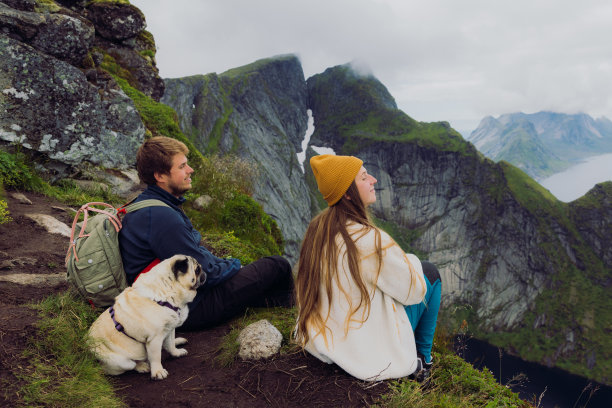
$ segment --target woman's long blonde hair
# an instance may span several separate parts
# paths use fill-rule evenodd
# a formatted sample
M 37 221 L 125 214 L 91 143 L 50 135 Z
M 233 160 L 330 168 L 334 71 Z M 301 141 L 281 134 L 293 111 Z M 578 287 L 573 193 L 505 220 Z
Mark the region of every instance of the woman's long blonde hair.
M 336 238 L 339 234 L 346 247 L 346 256 L 350 274 L 360 293 L 360 302 L 356 305 L 350 304 L 350 311 L 345 322 L 345 330 L 347 331 L 355 313 L 362 309 L 361 319 L 357 321 L 362 323 L 369 317 L 371 298 L 361 274 L 359 253 L 355 241 L 373 229 L 375 230 L 375 244 L 378 268 L 376 276 L 380 273 L 382 262 L 381 235 L 370 219 L 368 212 L 360 197 L 354 180 L 346 193 L 337 204 L 325 209 L 312 220 L 307 230 L 301 247 L 295 286 L 298 309 L 298 318 L 295 336 L 298 343 L 303 347 L 309 340 L 308 326 L 316 328 L 316 335 L 321 334 L 327 345 L 326 325 L 332 300 L 332 289 L 334 280 L 340 286 L 337 269 L 339 253 L 339 246 L 336 242 Z M 346 226 L 352 222 L 365 226 L 356 238 L 350 235 Z M 328 316 L 321 315 L 321 289 L 326 291 L 328 306 Z M 349 297 L 344 288 L 340 287 L 340 291 Z

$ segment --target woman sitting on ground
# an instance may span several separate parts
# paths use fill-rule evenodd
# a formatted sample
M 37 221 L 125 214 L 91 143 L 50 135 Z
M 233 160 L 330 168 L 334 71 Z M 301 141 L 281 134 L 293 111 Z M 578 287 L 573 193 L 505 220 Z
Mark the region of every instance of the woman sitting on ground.
M 335 363 L 351 375 L 363 380 L 374 381 L 411 375 L 418 380 L 428 377 L 432 362 L 431 351 L 440 301 L 441 283 L 439 272 L 433 264 L 421 261 L 414 255 L 405 253 L 388 234 L 376 227 L 370 219 L 367 208 L 377 200 L 374 185 L 378 181 L 366 171 L 361 160 L 351 156 L 321 155 L 311 158 L 310 163 L 319 189 L 329 206 L 312 220 L 304 237 L 299 258 L 296 288 L 299 315 L 296 330 L 296 339 L 308 352 L 327 363 Z

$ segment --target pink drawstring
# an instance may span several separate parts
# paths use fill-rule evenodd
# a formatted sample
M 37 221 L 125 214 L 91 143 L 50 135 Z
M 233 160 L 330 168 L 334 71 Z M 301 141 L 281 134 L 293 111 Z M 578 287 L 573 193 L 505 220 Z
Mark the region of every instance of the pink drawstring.
M 103 214 L 105 214 L 117 232 L 123 227 L 119 216 L 104 209 L 95 208 L 96 205 L 112 209 L 117 211 L 114 206 L 103 202 L 93 202 L 84 205 L 78 210 L 73 221 L 71 230 L 70 245 L 66 254 L 65 263 L 68 263 L 71 249 L 77 262 L 78 258 L 76 250 L 76 242 L 81 238 L 88 236 L 90 234 L 84 234 L 87 224 L 89 213 L 89 211 L 97 212 Z M 83 213 L 83 222 L 76 240 L 74 237 L 80 213 Z

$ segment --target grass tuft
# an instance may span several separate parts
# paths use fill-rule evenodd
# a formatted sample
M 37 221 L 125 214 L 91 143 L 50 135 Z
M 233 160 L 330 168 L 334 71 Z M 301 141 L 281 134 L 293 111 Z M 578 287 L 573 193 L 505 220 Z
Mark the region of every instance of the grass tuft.
M 51 296 L 39 303 L 31 306 L 38 310 L 40 319 L 36 324 L 38 331 L 36 336 L 30 341 L 30 346 L 24 353 L 30 364 L 15 375 L 26 384 L 18 392 L 26 406 L 71 407 L 93 406 L 98 407 L 125 407 L 126 405 L 117 397 L 110 381 L 103 373 L 99 364 L 87 347 L 86 335 L 89 327 L 98 315 L 90 306 L 71 292 L 66 292 Z

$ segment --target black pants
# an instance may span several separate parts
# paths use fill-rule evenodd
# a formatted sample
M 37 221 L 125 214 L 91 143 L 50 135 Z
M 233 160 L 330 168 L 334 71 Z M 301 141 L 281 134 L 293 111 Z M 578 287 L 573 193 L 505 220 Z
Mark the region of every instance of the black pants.
M 272 307 L 279 306 L 288 307 L 293 306 L 294 283 L 290 264 L 286 259 L 280 256 L 270 256 L 258 260 L 241 268 L 237 274 L 230 279 L 216 286 L 200 290 L 190 307 L 188 318 L 180 328 L 184 330 L 196 330 L 214 326 L 242 313 L 249 307 Z

